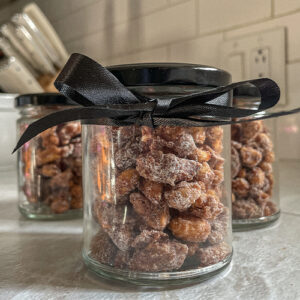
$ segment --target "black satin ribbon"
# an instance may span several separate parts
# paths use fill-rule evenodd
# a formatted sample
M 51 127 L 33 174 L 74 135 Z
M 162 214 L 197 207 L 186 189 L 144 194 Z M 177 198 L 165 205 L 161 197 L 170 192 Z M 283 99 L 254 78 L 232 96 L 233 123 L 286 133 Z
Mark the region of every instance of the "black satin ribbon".
M 70 121 L 80 120 L 84 123 L 117 126 L 124 126 L 136 124 L 154 127 L 159 126 L 210 126 L 230 124 L 243 121 L 231 121 L 232 118 L 245 118 L 274 106 L 279 101 L 280 93 L 278 85 L 270 79 L 264 78 L 245 81 L 215 88 L 205 91 L 171 99 L 151 99 L 130 91 L 107 69 L 91 59 L 83 55 L 75 53 L 70 58 L 54 83 L 56 87 L 62 94 L 83 106 L 56 112 L 46 116 L 29 125 L 15 147 L 14 152 L 24 144 L 43 131 L 53 126 Z M 228 101 L 232 91 L 237 103 L 249 98 L 260 100 L 260 104 L 256 110 L 245 109 L 229 106 Z M 288 114 L 293 112 L 281 112 L 281 114 Z

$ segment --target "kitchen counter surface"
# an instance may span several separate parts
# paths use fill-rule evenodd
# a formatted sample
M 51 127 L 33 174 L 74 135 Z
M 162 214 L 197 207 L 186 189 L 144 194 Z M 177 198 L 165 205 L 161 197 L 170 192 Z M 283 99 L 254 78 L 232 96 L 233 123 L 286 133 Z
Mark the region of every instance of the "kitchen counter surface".
M 280 164 L 282 213 L 279 221 L 269 228 L 246 232 L 234 233 L 234 257 L 230 267 L 214 278 L 200 284 L 187 287 L 161 290 L 151 290 L 116 282 L 112 283 L 98 277 L 89 271 L 84 265 L 81 258 L 82 220 L 45 222 L 27 220 L 20 215 L 17 209 L 17 193 L 14 173 L 3 173 L 0 178 L 0 299 L 102 299 L 200 299 L 273 299 L 300 299 L 300 181 L 300 161 L 287 161 Z

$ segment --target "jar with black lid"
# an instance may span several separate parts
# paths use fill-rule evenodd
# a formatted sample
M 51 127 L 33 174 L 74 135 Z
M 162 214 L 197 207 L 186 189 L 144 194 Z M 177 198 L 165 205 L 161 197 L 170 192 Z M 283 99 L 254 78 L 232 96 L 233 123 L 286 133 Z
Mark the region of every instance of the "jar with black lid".
M 255 120 L 255 117 L 267 116 L 268 112 L 265 111 L 253 116 L 249 121 L 238 124 L 231 125 L 231 147 L 232 165 L 231 169 L 232 173 L 232 199 L 233 229 L 237 231 L 249 230 L 268 226 L 278 219 L 280 215 L 279 192 L 279 175 L 277 166 L 276 141 L 277 128 L 276 118 L 270 118 L 263 120 Z M 249 99 L 243 99 L 243 101 L 234 103 L 237 108 L 257 109 L 259 104 L 257 101 Z
M 43 132 L 33 139 L 26 143 L 18 153 L 18 171 L 19 209 L 23 216 L 32 219 L 44 219 L 44 220 L 73 218 L 82 216 L 82 176 L 81 171 L 82 167 L 81 150 L 81 123 L 76 121 L 67 123 L 53 127 Z M 15 105 L 21 115 L 17 122 L 18 133 L 19 137 L 31 123 L 44 116 L 53 112 L 69 108 L 75 104 L 62 95 L 55 93 L 41 93 L 39 94 L 27 94 L 16 97 Z
M 181 127 L 161 126 L 154 128 L 139 125 L 118 127 L 90 124 L 82 124 L 83 159 L 84 213 L 84 238 L 83 257 L 87 266 L 101 276 L 132 282 L 137 284 L 158 286 L 166 284 L 173 285 L 202 281 L 221 271 L 230 263 L 232 254 L 231 237 L 231 187 L 230 164 L 230 126 L 196 127 Z M 189 64 L 135 64 L 108 67 L 109 71 L 130 90 L 146 97 L 165 99 L 177 97 L 229 84 L 232 78 L 227 72 L 211 67 Z M 226 97 L 214 100 L 227 105 L 231 102 L 232 98 L 229 92 Z M 211 116 L 200 116 L 205 120 Z

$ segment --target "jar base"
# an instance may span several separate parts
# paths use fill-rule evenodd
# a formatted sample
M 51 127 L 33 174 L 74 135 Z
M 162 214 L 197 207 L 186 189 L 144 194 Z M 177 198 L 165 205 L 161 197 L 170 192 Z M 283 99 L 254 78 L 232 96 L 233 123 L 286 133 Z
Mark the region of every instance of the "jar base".
M 150 272 L 142 272 L 128 271 L 119 269 L 106 265 L 100 263 L 94 260 L 90 257 L 83 253 L 83 258 L 85 263 L 87 267 L 99 276 L 103 278 L 115 281 L 124 281 L 131 284 L 142 286 L 146 286 L 156 288 L 164 287 L 169 286 L 176 286 L 189 285 L 199 283 L 205 281 L 218 274 L 225 270 L 229 265 L 232 259 L 232 251 L 225 259 L 216 264 L 203 268 L 185 271 L 152 273 Z
M 264 228 L 271 225 L 279 219 L 280 215 L 280 209 L 278 212 L 270 216 L 263 217 L 259 218 L 251 219 L 232 220 L 232 224 L 233 230 L 234 232 L 243 231 L 247 231 L 257 229 Z
M 60 220 L 73 219 L 82 218 L 83 214 L 83 209 L 75 209 L 69 210 L 64 213 L 59 214 L 55 214 L 48 210 L 41 208 L 33 210 L 31 206 L 25 207 L 18 206 L 20 213 L 25 217 L 29 219 L 38 220 Z

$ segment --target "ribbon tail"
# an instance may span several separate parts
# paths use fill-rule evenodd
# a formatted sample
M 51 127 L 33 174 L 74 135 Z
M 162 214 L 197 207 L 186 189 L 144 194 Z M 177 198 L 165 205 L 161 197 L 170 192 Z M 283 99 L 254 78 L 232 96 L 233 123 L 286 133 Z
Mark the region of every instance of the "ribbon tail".
M 17 144 L 12 153 L 13 153 L 17 150 L 27 142 L 42 132 L 52 127 L 63 123 L 80 120 L 89 120 L 103 118 L 108 118 L 121 117 L 125 118 L 133 115 L 133 111 L 129 111 L 111 110 L 110 108 L 102 107 L 97 107 L 94 106 L 90 107 L 81 107 L 59 111 L 48 115 L 30 124 L 24 132 L 20 138 Z

